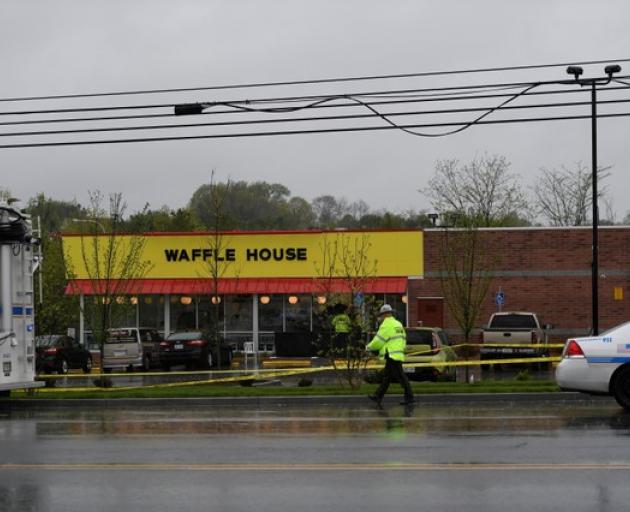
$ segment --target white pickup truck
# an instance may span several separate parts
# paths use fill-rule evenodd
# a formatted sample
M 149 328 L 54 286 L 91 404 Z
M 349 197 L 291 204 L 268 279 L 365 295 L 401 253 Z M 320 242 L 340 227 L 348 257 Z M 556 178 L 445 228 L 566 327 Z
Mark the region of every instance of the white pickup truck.
M 540 323 L 535 313 L 527 312 L 509 312 L 499 312 L 492 314 L 487 325 L 482 331 L 482 345 L 480 350 L 482 358 L 494 357 L 535 356 L 545 354 L 546 350 L 540 347 L 528 347 L 523 345 L 534 345 L 545 344 L 547 340 L 546 331 Z

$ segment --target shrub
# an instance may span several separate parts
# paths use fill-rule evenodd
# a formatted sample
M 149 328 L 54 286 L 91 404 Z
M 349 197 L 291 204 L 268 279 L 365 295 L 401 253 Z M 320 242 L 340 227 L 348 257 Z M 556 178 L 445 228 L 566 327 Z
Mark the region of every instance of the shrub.
M 300 387 L 308 387 L 312 385 L 313 383 L 312 379 L 304 378 L 302 378 L 298 381 L 297 386 Z
M 520 381 L 526 381 L 530 380 L 530 377 L 529 370 L 525 369 L 520 371 L 519 371 L 515 378 L 515 380 Z
M 93 384 L 97 387 L 105 388 L 109 388 L 113 387 L 113 382 L 111 378 L 109 377 L 100 377 L 93 380 Z

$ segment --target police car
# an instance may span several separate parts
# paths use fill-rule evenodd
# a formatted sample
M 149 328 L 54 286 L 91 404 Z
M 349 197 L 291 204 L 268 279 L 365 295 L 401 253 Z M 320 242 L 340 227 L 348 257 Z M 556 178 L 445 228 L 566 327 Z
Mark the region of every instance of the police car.
M 567 340 L 562 353 L 562 359 L 556 370 L 556 381 L 562 389 L 597 394 L 606 394 L 613 395 L 619 404 L 626 410 L 630 410 L 630 321 L 609 330 L 598 336 L 574 338 Z

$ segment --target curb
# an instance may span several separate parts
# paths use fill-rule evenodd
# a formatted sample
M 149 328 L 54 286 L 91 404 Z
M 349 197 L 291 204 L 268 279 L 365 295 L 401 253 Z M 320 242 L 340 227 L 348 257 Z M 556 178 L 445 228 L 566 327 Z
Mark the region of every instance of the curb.
M 222 397 L 164 398 L 78 399 L 20 399 L 0 400 L 0 408 L 62 408 L 94 406 L 99 408 L 169 406 L 261 406 L 273 404 L 284 405 L 371 405 L 364 395 L 311 395 L 306 396 Z M 587 395 L 576 392 L 548 392 L 540 393 L 532 392 L 530 393 L 464 393 L 416 395 L 416 406 L 442 404 L 459 404 L 491 402 L 505 404 L 517 402 L 560 403 L 564 402 L 594 404 L 612 404 L 616 403 L 612 397 Z M 397 405 L 403 395 L 386 395 L 383 405 Z

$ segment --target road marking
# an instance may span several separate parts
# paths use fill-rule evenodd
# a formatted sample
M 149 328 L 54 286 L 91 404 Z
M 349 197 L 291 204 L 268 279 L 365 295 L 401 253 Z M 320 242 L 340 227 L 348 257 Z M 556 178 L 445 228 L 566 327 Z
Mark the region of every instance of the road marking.
M 630 471 L 630 464 L 589 463 L 585 464 L 491 464 L 484 463 L 476 464 L 465 463 L 439 464 L 370 463 L 344 464 L 223 464 L 133 464 L 115 463 L 71 464 L 0 464 L 0 471 L 28 470 L 53 471 L 73 471 L 77 470 L 106 471 L 112 470 L 123 471 L 136 471 L 140 470 L 149 471 L 507 471 L 559 471 L 586 470 L 590 471 L 613 470 Z

